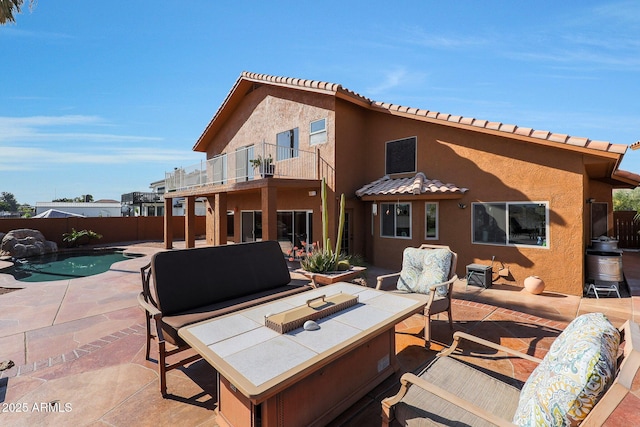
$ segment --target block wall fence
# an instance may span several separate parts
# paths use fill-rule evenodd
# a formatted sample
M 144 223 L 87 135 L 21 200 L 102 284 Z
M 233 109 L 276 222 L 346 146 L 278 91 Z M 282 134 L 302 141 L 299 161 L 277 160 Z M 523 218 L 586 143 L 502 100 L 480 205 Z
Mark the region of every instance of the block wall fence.
M 64 247 L 63 240 L 63 234 L 76 230 L 91 230 L 103 236 L 99 241 L 91 243 L 107 244 L 140 241 L 164 241 L 164 217 L 103 217 L 75 218 L 69 218 L 32 218 L 28 219 L 16 218 L 10 218 L 0 219 L 0 232 L 7 233 L 12 230 L 19 229 L 33 229 L 41 231 L 46 239 L 57 243 L 59 247 Z M 173 216 L 173 238 L 177 240 L 184 239 L 185 233 L 185 221 L 183 216 Z M 205 237 L 205 216 L 196 216 L 196 238 Z

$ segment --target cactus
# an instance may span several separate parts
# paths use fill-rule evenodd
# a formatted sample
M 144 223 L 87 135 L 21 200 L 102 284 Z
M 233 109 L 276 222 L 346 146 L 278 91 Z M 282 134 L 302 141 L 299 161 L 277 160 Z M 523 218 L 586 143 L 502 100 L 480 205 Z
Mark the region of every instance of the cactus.
M 321 194 L 322 210 L 322 231 L 323 233 L 322 244 L 324 248 L 330 248 L 330 242 L 328 236 L 328 216 L 327 197 L 326 182 L 324 178 L 322 180 Z
M 335 253 L 340 255 L 341 250 L 342 236 L 343 236 L 345 217 L 345 195 L 341 193 L 340 206 L 340 214 L 339 219 L 338 232 L 336 240 L 336 244 Z
M 301 262 L 302 268 L 308 271 L 319 273 L 330 271 L 347 270 L 350 268 L 350 256 L 341 253 L 341 245 L 345 222 L 345 198 L 344 194 L 341 195 L 340 204 L 340 212 L 336 248 L 332 248 L 330 240 L 328 236 L 328 208 L 326 183 L 323 178 L 321 191 L 322 211 L 322 229 L 323 233 L 322 240 L 323 247 L 309 256 Z

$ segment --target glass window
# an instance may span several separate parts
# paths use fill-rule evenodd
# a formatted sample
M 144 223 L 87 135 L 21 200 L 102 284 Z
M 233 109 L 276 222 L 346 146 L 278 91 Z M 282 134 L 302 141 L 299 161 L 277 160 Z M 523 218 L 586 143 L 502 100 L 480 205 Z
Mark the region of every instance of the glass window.
M 425 239 L 438 239 L 438 202 L 426 202 L 425 205 Z
M 326 119 L 320 119 L 310 123 L 310 138 L 309 145 L 315 145 L 325 143 L 327 139 Z
M 381 203 L 381 236 L 386 237 L 407 238 L 411 238 L 411 203 Z
M 298 138 L 298 128 L 297 128 L 283 132 L 277 134 L 277 147 L 276 160 L 282 160 L 291 158 L 298 157 L 298 151 L 299 147 Z
M 548 246 L 548 215 L 549 217 L 548 202 L 507 202 L 503 203 L 473 203 L 473 243 L 482 243 L 503 245 L 534 246 Z
M 393 141 L 386 142 L 386 174 L 392 174 L 412 172 L 416 172 L 416 137 L 407 138 Z

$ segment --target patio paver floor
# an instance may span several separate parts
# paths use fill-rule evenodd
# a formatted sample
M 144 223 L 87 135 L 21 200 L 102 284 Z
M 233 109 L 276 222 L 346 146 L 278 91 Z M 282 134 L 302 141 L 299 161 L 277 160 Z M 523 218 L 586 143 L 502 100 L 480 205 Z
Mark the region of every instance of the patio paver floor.
M 69 282 L 21 283 L 0 273 L 0 287 L 25 287 L 21 290 L 0 295 L 0 360 L 13 360 L 16 366 L 0 373 L 0 401 L 14 410 L 0 414 L 1 424 L 14 426 L 51 425 L 131 426 L 142 425 L 215 425 L 216 390 L 214 370 L 202 360 L 168 373 L 169 398 L 163 399 L 159 393 L 157 365 L 144 359 L 144 315 L 135 302 L 140 289 L 139 268 L 148 262 L 148 257 L 126 260 L 104 274 Z M 462 330 L 542 358 L 553 341 L 569 321 L 579 314 L 596 311 L 604 312 L 617 327 L 629 318 L 640 322 L 640 252 L 625 252 L 623 264 L 631 292 L 631 298 L 583 298 L 546 292 L 536 297 L 509 283 L 497 283 L 487 289 L 455 283 L 453 308 L 454 330 Z M 444 346 L 452 342 L 446 314 L 433 321 L 431 347 L 425 350 L 422 338 L 423 318 L 417 314 L 396 326 L 396 350 L 401 367 L 400 372 L 386 380 L 330 424 L 337 426 L 380 425 L 380 400 L 397 392 L 401 373 L 415 370 L 429 361 Z M 502 373 L 524 380 L 534 367 L 531 363 L 503 359 L 498 362 Z M 486 365 L 500 359 L 500 354 L 483 354 L 481 358 L 473 352 L 465 357 L 472 363 Z M 135 244 L 135 251 L 149 255 L 161 249 L 159 244 Z M 369 283 L 375 283 L 375 276 L 389 271 L 370 267 L 367 272 Z M 626 403 L 628 408 L 637 408 L 639 400 Z M 152 359 L 157 357 L 157 346 L 152 343 Z

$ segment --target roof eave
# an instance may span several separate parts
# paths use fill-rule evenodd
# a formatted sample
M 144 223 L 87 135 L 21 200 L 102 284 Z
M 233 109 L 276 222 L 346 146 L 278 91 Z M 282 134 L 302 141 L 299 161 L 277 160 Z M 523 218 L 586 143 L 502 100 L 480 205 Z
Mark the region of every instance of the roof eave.
M 458 128 L 531 143 L 552 147 L 568 149 L 574 151 L 615 159 L 621 158 L 628 148 L 625 144 L 613 144 L 609 142 L 592 140 L 585 138 L 553 133 L 546 131 L 542 131 L 501 123 L 450 115 L 442 113 L 388 104 L 373 103 L 371 108 L 378 111 L 438 125 Z
M 464 195 L 464 193 L 443 193 L 421 194 L 407 194 L 380 194 L 364 195 L 358 198 L 363 201 L 377 201 L 375 202 L 406 200 L 450 200 L 461 199 Z

